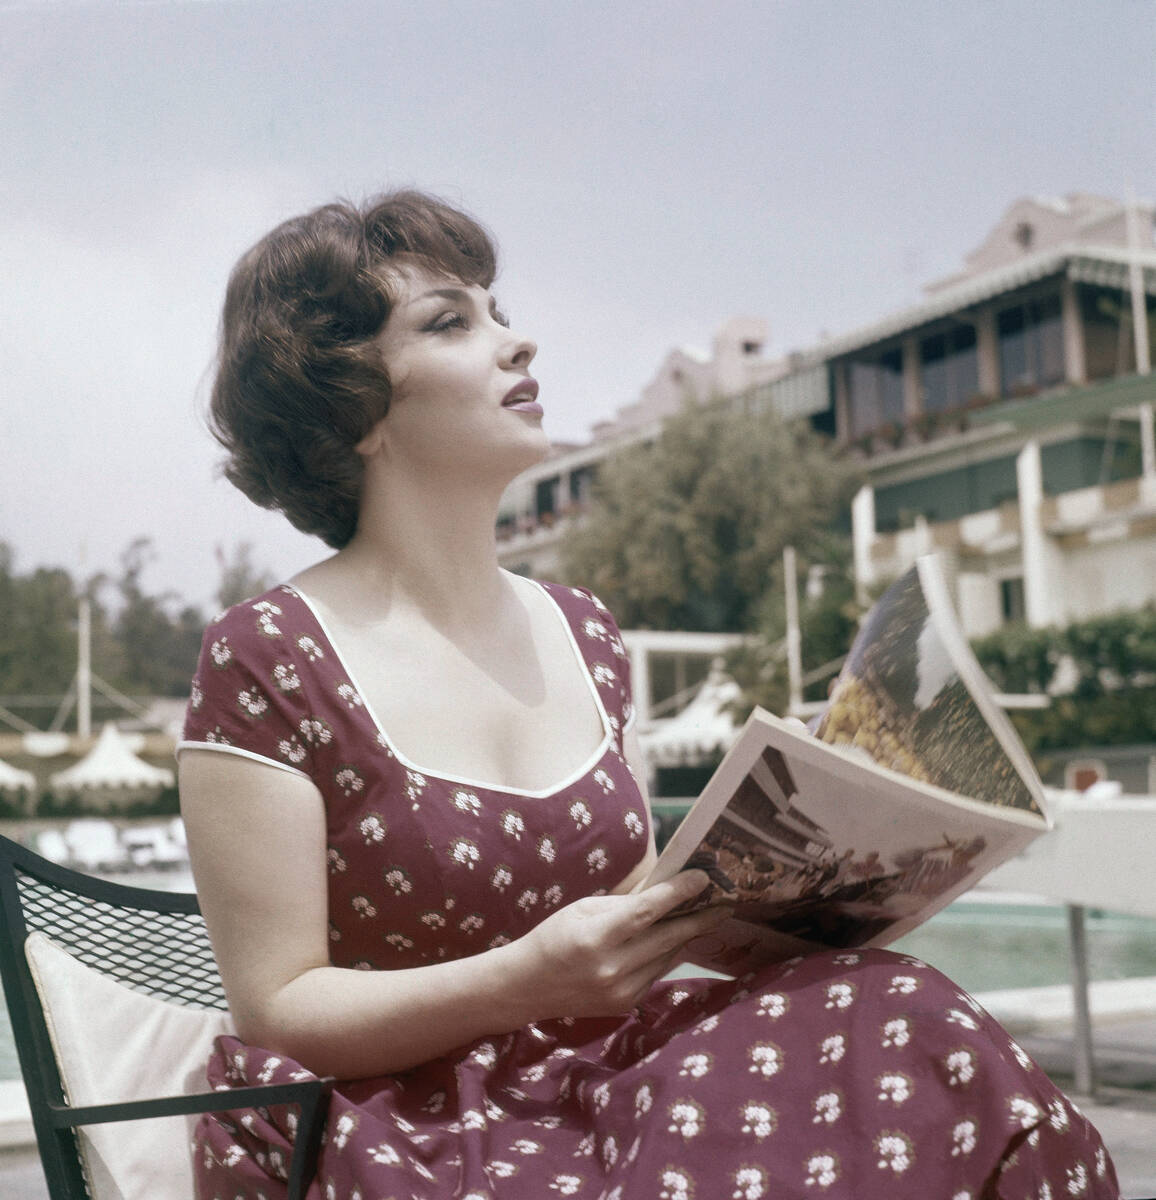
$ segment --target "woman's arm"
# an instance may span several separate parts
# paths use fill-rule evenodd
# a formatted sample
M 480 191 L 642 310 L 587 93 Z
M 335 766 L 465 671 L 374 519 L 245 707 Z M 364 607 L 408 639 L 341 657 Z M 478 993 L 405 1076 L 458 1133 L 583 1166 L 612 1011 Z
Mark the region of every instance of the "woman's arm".
M 691 871 L 637 895 L 590 896 L 560 909 L 520 940 L 458 961 L 390 971 L 361 971 L 330 966 L 328 944 L 325 813 L 322 797 L 310 781 L 268 765 L 223 752 L 187 749 L 181 755 L 180 790 L 194 876 L 234 1020 L 242 1040 L 288 1056 L 317 1073 L 356 1078 L 403 1070 L 485 1035 L 503 1033 L 547 1017 L 599 1015 L 626 1012 L 675 959 L 683 944 L 713 925 L 720 915 L 710 910 L 660 923 L 660 917 L 703 889 L 706 877 Z

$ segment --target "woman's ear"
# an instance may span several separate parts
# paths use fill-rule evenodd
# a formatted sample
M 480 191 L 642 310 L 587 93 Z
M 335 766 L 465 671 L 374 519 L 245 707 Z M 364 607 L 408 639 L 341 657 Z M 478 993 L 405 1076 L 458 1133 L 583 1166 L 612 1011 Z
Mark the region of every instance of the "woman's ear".
M 357 453 L 363 457 L 372 457 L 380 453 L 383 443 L 383 421 L 378 421 L 367 435 L 353 447 Z

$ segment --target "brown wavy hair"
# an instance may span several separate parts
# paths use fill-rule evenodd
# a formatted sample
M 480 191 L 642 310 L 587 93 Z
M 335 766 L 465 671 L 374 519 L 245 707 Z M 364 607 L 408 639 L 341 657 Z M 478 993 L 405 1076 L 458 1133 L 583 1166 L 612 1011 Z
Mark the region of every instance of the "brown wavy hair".
M 359 207 L 341 201 L 281 223 L 241 258 L 231 274 L 223 310 L 218 362 L 210 400 L 209 427 L 228 453 L 223 474 L 257 505 L 282 512 L 295 527 L 339 549 L 349 542 L 356 530 L 363 465 L 355 447 L 390 410 L 391 386 L 376 340 L 393 306 L 390 263 L 400 258 L 413 260 L 465 283 L 490 288 L 496 272 L 496 249 L 488 232 L 473 218 L 433 196 L 403 189 L 380 196 Z

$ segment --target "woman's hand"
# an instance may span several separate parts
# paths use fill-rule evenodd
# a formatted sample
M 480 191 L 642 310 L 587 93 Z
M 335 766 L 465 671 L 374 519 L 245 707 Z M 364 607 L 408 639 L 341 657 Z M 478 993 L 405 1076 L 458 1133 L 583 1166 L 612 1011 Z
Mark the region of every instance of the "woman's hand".
M 624 1013 L 640 1001 L 653 982 L 677 961 L 685 943 L 715 927 L 731 910 L 718 906 L 663 920 L 668 913 L 701 894 L 710 883 L 701 870 L 683 872 L 638 894 L 585 897 L 557 911 L 507 949 L 520 960 L 514 972 L 512 994 L 522 998 L 526 1021 L 565 1016 L 604 1016 Z

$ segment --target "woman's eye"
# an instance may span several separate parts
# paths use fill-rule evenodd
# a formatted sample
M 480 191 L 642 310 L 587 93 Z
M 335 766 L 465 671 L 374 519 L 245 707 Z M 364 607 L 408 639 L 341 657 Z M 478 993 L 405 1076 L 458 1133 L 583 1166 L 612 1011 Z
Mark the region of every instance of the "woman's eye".
M 429 328 L 434 333 L 456 328 L 465 328 L 469 325 L 463 313 L 456 311 L 449 311 L 436 318 Z
M 510 322 L 508 317 L 502 310 L 495 308 L 492 312 L 492 319 L 498 324 L 509 329 Z

